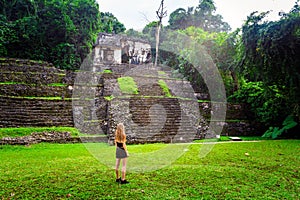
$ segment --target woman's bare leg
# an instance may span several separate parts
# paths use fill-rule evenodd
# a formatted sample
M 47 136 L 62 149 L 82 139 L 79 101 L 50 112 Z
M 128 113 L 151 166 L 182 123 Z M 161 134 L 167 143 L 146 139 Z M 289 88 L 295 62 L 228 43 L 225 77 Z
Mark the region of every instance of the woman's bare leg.
M 126 170 L 127 158 L 123 158 L 125 159 L 122 159 L 122 180 L 124 181 L 126 178 Z
M 117 180 L 119 177 L 119 172 L 120 160 L 122 159 L 116 159 L 116 164 L 115 168 L 116 178 Z

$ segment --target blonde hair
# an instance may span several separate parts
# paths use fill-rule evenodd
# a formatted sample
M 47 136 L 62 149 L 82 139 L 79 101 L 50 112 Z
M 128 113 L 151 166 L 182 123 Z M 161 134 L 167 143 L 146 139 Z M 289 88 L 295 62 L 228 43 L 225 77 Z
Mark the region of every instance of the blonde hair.
M 125 143 L 126 141 L 126 136 L 124 127 L 123 123 L 119 123 L 118 125 L 117 123 L 117 127 L 115 133 L 115 143 L 117 142 L 121 143 Z

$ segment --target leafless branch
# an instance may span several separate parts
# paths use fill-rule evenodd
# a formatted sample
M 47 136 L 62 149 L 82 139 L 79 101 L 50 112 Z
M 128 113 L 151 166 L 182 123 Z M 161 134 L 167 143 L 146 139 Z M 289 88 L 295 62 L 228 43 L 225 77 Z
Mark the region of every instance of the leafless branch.
M 152 22 L 148 19 L 147 15 L 143 12 L 139 12 L 142 16 L 144 20 L 148 23 Z
M 164 6 L 164 0 L 161 0 L 161 3 L 157 11 L 156 12 L 157 16 L 159 20 L 157 25 L 156 38 L 156 49 L 155 64 L 153 65 L 157 66 L 158 58 L 158 54 L 159 48 L 158 50 L 159 45 L 160 35 L 160 31 L 162 22 L 162 18 L 166 17 L 167 15 L 167 11 L 165 11 L 166 8 Z
M 163 18 L 167 16 L 167 11 L 163 11 L 167 8 L 165 7 L 164 6 L 164 0 L 162 0 L 160 5 L 157 11 L 156 12 L 158 19 L 159 17 L 159 21 L 161 24 L 162 18 Z

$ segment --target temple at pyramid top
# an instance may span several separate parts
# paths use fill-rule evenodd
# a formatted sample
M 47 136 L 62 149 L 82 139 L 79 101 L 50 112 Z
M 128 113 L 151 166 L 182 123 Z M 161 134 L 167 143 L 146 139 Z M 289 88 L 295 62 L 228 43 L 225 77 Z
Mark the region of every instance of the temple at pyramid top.
M 93 52 L 94 54 L 94 64 L 120 64 L 124 63 L 135 64 L 151 63 L 151 47 L 149 41 L 138 38 L 129 37 L 125 35 L 113 34 L 103 33 L 99 33 Z

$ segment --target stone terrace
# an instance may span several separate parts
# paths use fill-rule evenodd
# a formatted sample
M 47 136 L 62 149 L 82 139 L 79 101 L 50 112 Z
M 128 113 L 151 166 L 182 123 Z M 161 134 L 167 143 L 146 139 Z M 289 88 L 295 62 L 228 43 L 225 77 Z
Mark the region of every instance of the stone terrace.
M 1 58 L 0 63 L 0 113 L 0 127 L 10 127 L 33 126 L 37 127 L 50 126 L 74 126 L 72 115 L 72 104 L 70 99 L 65 99 L 71 97 L 72 93 L 70 89 L 71 83 L 66 77 L 66 72 L 55 68 L 51 64 L 44 62 L 6 58 Z
M 125 64 L 120 65 L 98 66 L 99 71 L 91 72 L 72 72 L 56 69 L 50 63 L 24 60 L 0 58 L 0 127 L 14 127 L 31 126 L 35 127 L 52 126 L 75 126 L 88 135 L 93 134 L 100 138 L 94 137 L 94 141 L 113 141 L 115 127 L 118 122 L 124 122 L 126 129 L 129 143 L 164 142 L 186 142 L 209 135 L 208 128 L 212 104 L 208 101 L 199 102 L 190 100 L 194 95 L 187 81 L 170 78 L 159 69 L 143 68 L 144 67 Z M 227 117 L 225 122 L 220 122 L 223 127 L 222 135 L 242 135 L 253 134 L 254 126 L 248 121 L 249 117 L 243 105 L 235 105 L 227 104 Z M 134 78 L 139 90 L 139 95 L 130 95 L 122 94 L 116 79 L 123 76 L 130 76 Z M 182 98 L 166 97 L 160 85 L 156 83 L 162 79 L 169 87 L 173 96 Z M 96 79 L 95 83 L 91 83 L 84 78 L 86 73 Z M 82 82 L 75 81 L 77 76 L 83 76 Z M 101 73 L 104 68 L 112 71 L 112 73 Z M 199 110 L 201 119 L 195 119 Z M 115 97 L 110 100 L 106 97 Z M 78 91 L 84 93 L 78 95 Z

